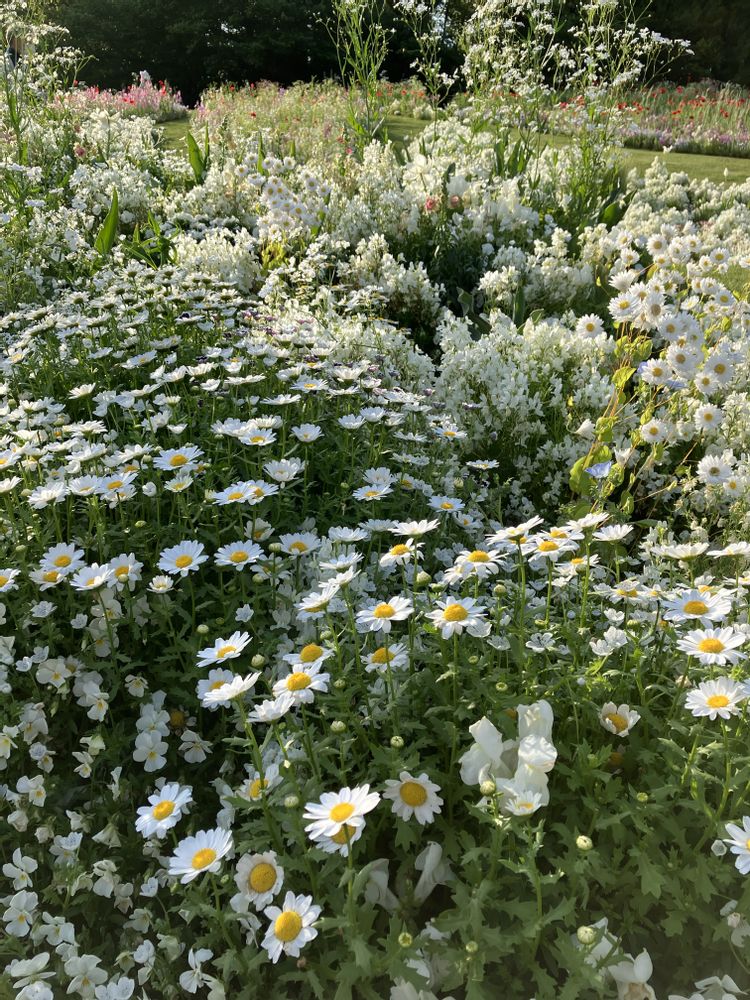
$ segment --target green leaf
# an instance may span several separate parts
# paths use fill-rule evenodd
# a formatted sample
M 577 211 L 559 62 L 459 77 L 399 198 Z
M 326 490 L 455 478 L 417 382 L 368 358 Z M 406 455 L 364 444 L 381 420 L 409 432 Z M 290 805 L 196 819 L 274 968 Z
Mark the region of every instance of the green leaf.
M 201 185 L 205 176 L 205 160 L 204 156 L 201 152 L 195 139 L 189 132 L 186 139 L 187 143 L 189 160 L 197 183 Z
M 106 255 L 111 251 L 116 239 L 119 221 L 119 212 L 118 197 L 116 189 L 113 189 L 112 199 L 111 204 L 101 229 L 95 240 L 95 249 L 101 254 Z

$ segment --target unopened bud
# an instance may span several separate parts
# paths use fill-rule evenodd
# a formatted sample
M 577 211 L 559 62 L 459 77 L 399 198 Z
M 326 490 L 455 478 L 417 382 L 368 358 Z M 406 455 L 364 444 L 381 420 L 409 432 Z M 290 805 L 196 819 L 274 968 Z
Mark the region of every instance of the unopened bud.
M 403 948 L 408 948 L 412 946 L 413 940 L 412 936 L 407 932 L 402 932 L 399 936 L 398 941 L 399 945 Z
M 270 552 L 274 553 L 278 553 L 282 551 L 282 547 L 281 543 L 277 542 L 272 542 L 274 543 L 270 543 L 268 547 Z
M 206 635 L 209 631 L 208 625 L 202 623 L 198 625 L 196 630 L 198 634 L 202 635 Z
M 346 680 L 343 678 L 338 678 L 333 682 L 333 687 L 338 690 L 342 690 L 346 688 Z
M 393 735 L 395 736 L 391 737 L 390 744 L 391 748 L 395 750 L 399 750 L 403 749 L 404 745 L 404 741 L 402 737 L 397 735 Z
M 345 732 L 347 728 L 346 723 L 340 720 L 334 720 L 331 724 L 330 728 L 333 733 L 340 734 Z
M 481 782 L 479 787 L 480 793 L 484 796 L 494 795 L 497 789 L 495 781 L 488 779 Z
M 591 838 L 585 835 L 579 835 L 576 840 L 576 844 L 577 848 L 581 851 L 586 852 L 590 851 L 593 847 L 593 842 Z
M 285 808 L 290 809 L 296 809 L 299 805 L 299 798 L 295 795 L 287 795 L 284 800 L 284 804 Z
M 251 660 L 251 665 L 254 669 L 258 669 L 264 666 L 266 662 L 266 657 L 260 654 L 255 654 Z
M 576 933 L 577 938 L 580 943 L 586 946 L 592 945 L 596 941 L 597 933 L 594 927 L 588 926 L 580 926 Z
M 479 944 L 475 941 L 471 940 L 465 944 L 465 950 L 468 955 L 475 955 L 479 950 Z

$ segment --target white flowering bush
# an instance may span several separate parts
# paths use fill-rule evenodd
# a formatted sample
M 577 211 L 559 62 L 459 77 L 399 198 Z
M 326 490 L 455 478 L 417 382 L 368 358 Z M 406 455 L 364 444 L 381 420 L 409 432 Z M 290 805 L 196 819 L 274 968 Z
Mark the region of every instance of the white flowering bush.
M 748 751 L 750 536 L 747 185 L 713 185 L 653 167 L 602 214 L 574 200 L 575 162 L 547 151 L 527 159 L 499 130 L 479 129 L 448 108 L 402 153 L 376 140 L 358 158 L 307 138 L 302 153 L 281 149 L 290 124 L 270 98 L 261 130 L 231 120 L 196 138 L 189 157 L 162 148 L 150 122 L 96 107 L 69 112 L 41 93 L 0 163 L 0 800 L 2 832 L 0 995 L 22 1000 L 211 997 L 572 1000 L 741 997 L 750 987 L 750 755 Z

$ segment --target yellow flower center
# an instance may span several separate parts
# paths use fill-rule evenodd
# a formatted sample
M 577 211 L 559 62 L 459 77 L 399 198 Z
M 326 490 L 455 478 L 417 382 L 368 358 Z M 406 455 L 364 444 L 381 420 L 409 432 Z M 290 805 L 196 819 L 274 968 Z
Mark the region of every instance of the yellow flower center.
M 723 694 L 716 694 L 707 698 L 706 705 L 711 708 L 725 708 L 729 703 L 729 698 Z
M 538 547 L 539 551 L 544 552 L 549 552 L 558 550 L 559 546 L 552 540 L 548 539 L 543 541 L 539 543 Z
M 365 492 L 364 496 L 368 499 L 379 495 L 379 490 L 375 489 L 370 489 Z
M 86 581 L 85 586 L 92 587 L 96 585 L 97 583 L 97 578 L 95 577 L 91 577 Z
M 627 590 L 622 588 L 618 588 L 616 592 L 620 596 L 631 598 L 637 597 L 637 589 L 631 589 Z
M 341 845 L 352 839 L 356 831 L 355 827 L 349 824 L 343 824 L 340 830 L 335 834 L 331 836 L 331 840 L 338 845 Z
M 72 560 L 70 556 L 66 555 L 59 555 L 54 561 L 54 565 L 59 568 L 66 568 L 71 564 Z
M 401 786 L 399 792 L 401 798 L 406 805 L 416 808 L 423 805 L 427 800 L 427 792 L 421 784 L 415 781 L 405 781 Z
M 323 648 L 316 644 L 308 644 L 301 650 L 299 658 L 302 663 L 310 663 L 315 661 L 320 658 L 324 651 Z
M 203 848 L 196 852 L 193 856 L 191 863 L 192 868 L 199 870 L 203 870 L 212 864 L 215 860 L 217 855 L 215 850 L 211 848 Z
M 283 942 L 289 942 L 294 940 L 299 934 L 302 927 L 302 919 L 296 911 L 290 910 L 282 912 L 274 924 L 274 933 L 277 939 Z
M 441 509 L 447 510 L 451 510 L 454 509 L 454 504 L 448 501 L 445 501 L 441 503 Z
M 180 556 L 176 558 L 175 562 L 175 566 L 180 569 L 185 568 L 189 566 L 193 563 L 193 558 L 189 555 L 185 554 Z
M 555 528 L 551 528 L 549 533 L 552 538 L 558 538 L 565 539 L 569 536 L 564 530 Z
M 170 725 L 174 728 L 181 728 L 186 724 L 187 720 L 186 713 L 179 709 L 172 709 L 169 713 Z
M 407 554 L 410 550 L 408 545 L 402 543 L 394 546 L 390 549 L 390 554 L 394 556 L 401 556 Z
M 458 622 L 466 620 L 468 617 L 468 611 L 461 604 L 455 603 L 447 606 L 443 613 L 444 620 L 448 622 Z
M 216 659 L 222 659 L 237 651 L 237 647 L 231 644 L 226 644 L 218 649 L 216 653 Z
M 723 374 L 726 370 L 726 366 L 722 363 L 717 363 L 714 368 L 714 371 L 718 374 Z
M 576 566 L 577 566 L 581 565 L 585 563 L 585 559 L 582 557 L 576 557 L 572 559 L 571 560 L 571 565 Z
M 610 722 L 618 734 L 628 728 L 628 722 L 626 718 L 617 713 L 610 713 L 604 717 Z
M 381 665 L 389 663 L 394 658 L 394 654 L 389 651 L 386 647 L 379 647 L 372 655 L 371 659 L 372 663 Z
M 250 438 L 250 442 L 253 444 L 258 444 L 264 442 L 266 439 L 264 435 L 255 435 Z
M 152 813 L 153 818 L 159 821 L 166 819 L 172 814 L 175 808 L 175 803 L 171 800 L 163 800 L 154 806 Z M 197 867 L 194 858 L 194 866 Z
M 265 893 L 271 890 L 276 881 L 277 874 L 274 866 L 266 862 L 260 862 L 254 866 L 249 875 L 247 882 L 249 888 L 256 893 Z
M 354 812 L 354 807 L 351 803 L 345 802 L 341 802 L 332 807 L 329 814 L 330 819 L 338 823 L 342 823 L 350 817 Z
M 248 558 L 248 553 L 243 550 L 237 550 L 230 555 L 230 561 L 236 564 L 238 564 L 244 561 Z
M 468 557 L 468 561 L 475 563 L 486 563 L 490 561 L 490 557 L 488 553 L 482 550 L 473 550 Z
M 48 571 L 42 574 L 44 582 L 50 583 L 54 583 L 58 581 L 60 575 L 57 571 L 53 570 L 52 571 Z M 0 581 L 4 581 L 8 578 L 0 578 Z
M 250 798 L 257 799 L 260 797 L 263 790 L 268 787 L 268 780 L 256 778 L 251 782 L 248 792 Z
M 708 610 L 708 606 L 705 602 L 697 600 L 691 600 L 686 603 L 683 608 L 684 613 L 690 615 L 699 616 L 705 614 Z
M 243 495 L 242 491 L 234 491 L 228 495 L 228 500 L 233 501 L 242 499 Z
M 0 587 L 4 586 L 9 582 L 10 578 L 10 577 L 4 575 L 0 575 Z
M 180 467 L 186 464 L 188 460 L 187 457 L 181 454 L 179 454 L 172 457 L 169 463 L 171 467 L 176 468 Z
M 300 671 L 290 674 L 286 681 L 286 686 L 289 691 L 296 691 L 305 689 L 312 683 L 312 679 L 309 674 Z
M 122 480 L 114 480 L 107 483 L 107 490 L 115 490 L 120 488 L 124 485 Z
M 708 637 L 701 640 L 698 644 L 698 648 L 700 652 L 709 653 L 719 653 L 723 651 L 725 647 L 722 641 L 716 638 L 710 638 Z
M 303 542 L 298 540 L 294 542 L 290 545 L 290 550 L 295 551 L 299 553 L 303 553 L 308 550 L 308 546 Z
M 375 608 L 373 612 L 373 616 L 378 619 L 391 618 L 395 613 L 393 606 L 387 603 L 380 603 Z

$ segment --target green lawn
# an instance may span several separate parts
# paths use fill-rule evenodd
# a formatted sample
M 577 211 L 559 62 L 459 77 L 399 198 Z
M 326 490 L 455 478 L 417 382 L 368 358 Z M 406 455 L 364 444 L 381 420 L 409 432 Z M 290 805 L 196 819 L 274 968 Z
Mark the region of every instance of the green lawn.
M 650 150 L 621 148 L 623 166 L 629 169 L 634 168 L 643 173 L 651 164 L 656 157 L 662 160 L 671 172 L 684 172 L 697 179 L 707 179 L 718 182 L 740 182 L 750 177 L 750 159 L 744 158 L 678 153 L 660 153 Z M 388 137 L 397 145 L 403 145 L 421 132 L 428 123 L 423 120 L 396 116 L 390 116 L 381 130 L 383 138 Z M 569 137 L 559 135 L 543 136 L 543 142 L 562 149 L 572 141 Z
M 162 144 L 165 148 L 180 149 L 185 150 L 185 138 L 190 128 L 190 118 L 187 117 L 182 119 L 166 122 L 158 126 L 162 134 Z
M 750 177 L 750 159 L 743 158 L 679 153 L 658 153 L 654 151 L 623 148 L 621 152 L 623 165 L 627 170 L 634 167 L 643 173 L 656 157 L 662 160 L 671 172 L 684 172 L 697 179 L 708 179 L 716 182 L 729 181 L 740 182 Z M 391 140 L 396 146 L 401 148 L 430 124 L 426 120 L 397 116 L 389 116 L 380 131 L 380 136 Z M 190 119 L 186 118 L 165 123 L 159 126 L 163 134 L 163 143 L 166 148 L 185 149 L 184 140 L 190 126 Z M 544 136 L 544 142 L 562 148 L 572 141 L 568 136 Z

